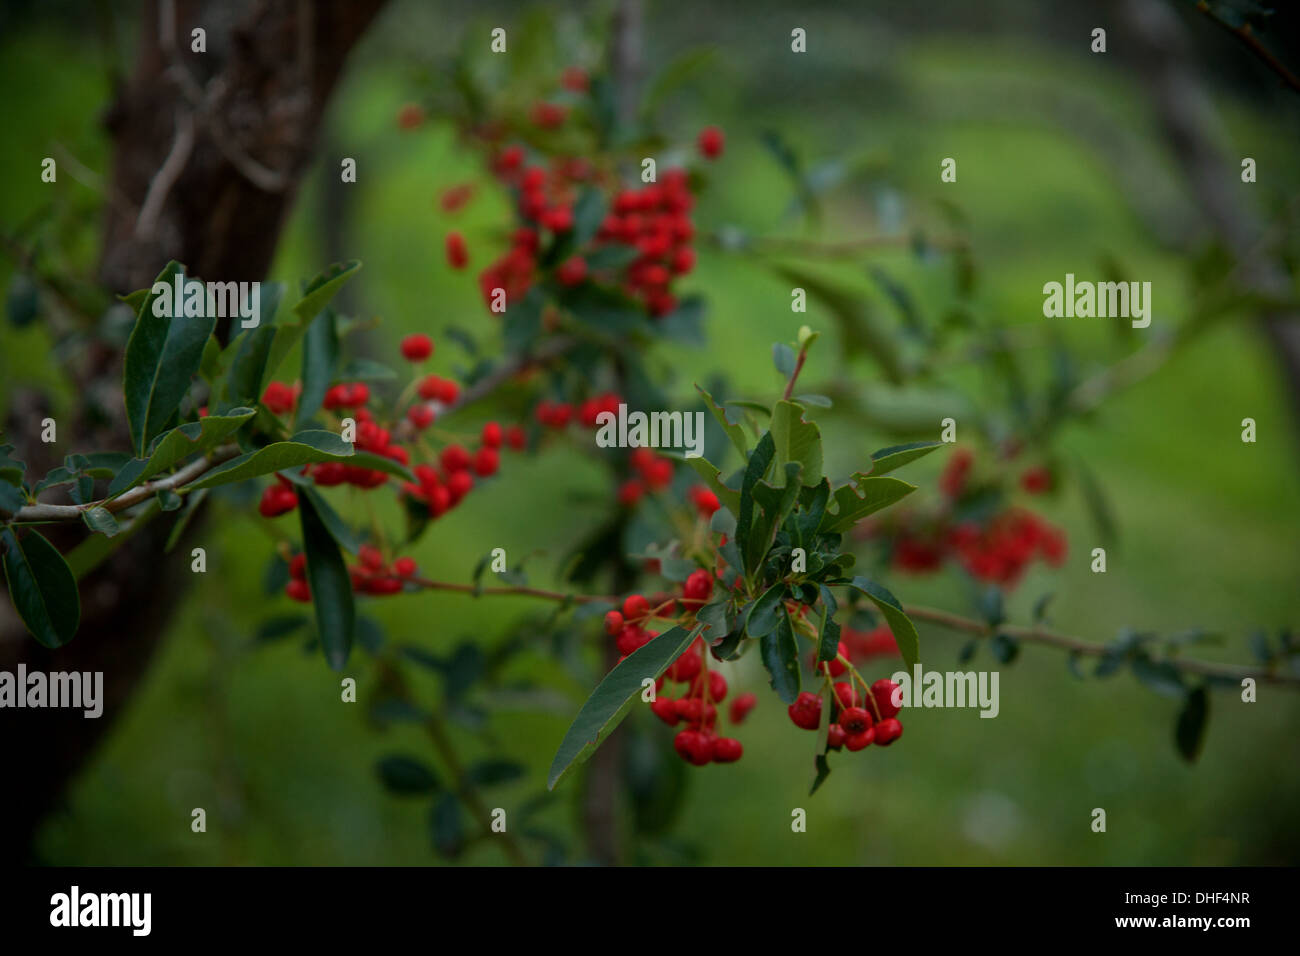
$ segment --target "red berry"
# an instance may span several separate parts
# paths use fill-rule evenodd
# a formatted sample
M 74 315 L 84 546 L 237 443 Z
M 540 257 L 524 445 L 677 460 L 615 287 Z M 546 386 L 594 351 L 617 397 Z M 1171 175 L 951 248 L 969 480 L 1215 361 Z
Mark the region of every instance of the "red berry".
M 620 633 L 624 626 L 624 619 L 622 614 L 616 610 L 611 610 L 605 615 L 604 622 L 604 628 L 606 633 L 611 636 L 615 636 Z
M 304 552 L 294 556 L 289 565 L 289 572 L 291 579 L 300 580 L 305 580 L 306 570 L 306 557 Z
M 506 429 L 505 436 L 506 442 L 513 450 L 520 451 L 524 450 L 526 446 L 526 435 L 522 427 L 514 425 Z
M 629 479 L 620 486 L 617 495 L 618 502 L 623 506 L 630 507 L 636 504 L 644 494 L 644 486 L 639 480 L 633 479 Z
M 888 746 L 902 735 L 903 727 L 897 719 L 891 717 L 881 721 L 875 726 L 876 742 L 882 746 Z
M 412 103 L 407 103 L 400 108 L 397 118 L 398 129 L 408 130 L 420 127 L 425 117 L 424 111 L 419 105 Z
M 692 681 L 700 672 L 702 668 L 702 660 L 698 652 L 692 649 L 688 649 L 671 665 L 667 672 L 669 677 L 678 682 L 684 683 Z
M 651 704 L 651 709 L 653 713 L 669 726 L 675 726 L 680 719 L 676 709 L 676 702 L 670 698 L 658 697 Z
M 423 430 L 433 423 L 435 416 L 434 410 L 430 406 L 423 404 L 416 404 L 407 409 L 407 418 L 417 430 Z
M 671 271 L 675 274 L 681 275 L 689 273 L 694 267 L 696 258 L 694 252 L 691 248 L 684 246 L 678 248 L 673 254 L 671 264 Z
M 711 160 L 721 155 L 724 147 L 724 134 L 718 126 L 709 126 L 700 132 L 698 139 L 698 148 L 704 157 Z
M 471 464 L 471 458 L 468 452 L 463 446 L 456 444 L 445 446 L 440 457 L 440 462 L 443 469 L 449 473 L 453 473 L 467 470 Z
M 872 695 L 882 720 L 895 717 L 901 709 L 899 705 L 894 702 L 894 692 L 898 689 L 898 685 L 886 679 L 881 679 L 874 682 L 871 689 Z
M 495 448 L 485 447 L 480 448 L 475 454 L 473 461 L 473 470 L 481 477 L 487 477 L 495 474 L 499 466 L 499 454 Z
M 589 80 L 586 71 L 580 67 L 570 66 L 564 69 L 561 78 L 562 85 L 567 89 L 577 92 L 584 92 L 588 90 Z
M 556 278 L 562 285 L 569 286 L 577 285 L 585 278 L 587 270 L 586 261 L 580 256 L 575 255 L 564 261 L 556 270 Z
M 298 500 L 296 493 L 290 488 L 278 484 L 267 488 L 264 492 L 259 503 L 259 511 L 262 516 L 270 518 L 282 515 L 297 508 Z
M 834 690 L 841 707 L 846 708 L 852 708 L 860 705 L 861 700 L 856 690 L 851 684 L 844 682 L 838 682 L 834 684 Z
M 740 741 L 733 738 L 718 738 L 714 744 L 713 760 L 718 763 L 730 763 L 739 760 L 743 754 L 743 747 Z
M 872 743 L 876 738 L 876 729 L 870 728 L 856 734 L 849 734 L 845 737 L 844 744 L 849 751 L 856 752 L 861 750 Z
M 623 616 L 628 622 L 638 621 L 645 617 L 650 609 L 648 600 L 642 595 L 634 594 L 625 599 L 622 610 Z
M 452 232 L 447 235 L 445 243 L 445 250 L 448 263 L 455 269 L 463 269 L 468 263 L 469 259 L 468 252 L 464 237 L 458 232 Z
M 484 446 L 492 448 L 499 449 L 502 443 L 502 427 L 496 422 L 489 422 L 484 425 L 481 435 L 481 440 Z
M 396 574 L 403 578 L 408 578 L 413 576 L 417 570 L 417 564 L 413 558 L 404 556 L 396 560 L 393 565 L 393 569 Z
M 294 388 L 282 382 L 272 381 L 267 386 L 262 396 L 261 402 L 268 410 L 277 415 L 283 414 L 292 410 L 296 402 L 296 396 Z
M 367 544 L 362 544 L 358 550 L 358 558 L 363 566 L 371 570 L 381 570 L 384 566 L 384 559 L 382 554 L 378 549 L 371 545 Z
M 473 480 L 468 471 L 457 471 L 449 476 L 447 486 L 452 504 L 459 502 L 473 487 Z
M 301 603 L 311 603 L 311 595 L 309 586 L 305 580 L 292 579 L 288 583 L 285 590 L 286 595 L 292 599 Z
M 705 765 L 713 759 L 714 745 L 714 738 L 698 731 L 690 730 L 683 730 L 678 733 L 674 740 L 674 746 L 679 755 L 688 762 L 697 766 Z
M 1048 469 L 1040 466 L 1028 469 L 1021 475 L 1020 480 L 1021 487 L 1029 494 L 1038 494 L 1050 489 L 1052 484 L 1052 475 Z
M 434 348 L 431 338 L 424 334 L 418 333 L 409 335 L 402 339 L 400 346 L 401 354 L 409 361 L 414 362 L 423 361 L 432 355 Z
M 712 593 L 714 579 L 711 573 L 703 569 L 697 569 L 688 576 L 683 586 L 683 600 L 702 603 L 706 602 Z
M 837 723 L 831 723 L 828 728 L 828 737 L 827 741 L 828 749 L 839 750 L 844 744 L 847 735 L 841 725 Z
M 751 691 L 738 696 L 732 700 L 729 712 L 731 723 L 740 725 L 757 703 L 757 696 Z
M 872 727 L 873 723 L 871 716 L 865 709 L 858 707 L 847 707 L 840 713 L 839 723 L 847 735 L 852 736 L 863 733 Z
M 788 713 L 793 723 L 800 728 L 808 730 L 815 730 L 819 728 L 822 705 L 822 698 L 818 695 L 806 691 L 799 694 L 795 702 L 788 706 Z

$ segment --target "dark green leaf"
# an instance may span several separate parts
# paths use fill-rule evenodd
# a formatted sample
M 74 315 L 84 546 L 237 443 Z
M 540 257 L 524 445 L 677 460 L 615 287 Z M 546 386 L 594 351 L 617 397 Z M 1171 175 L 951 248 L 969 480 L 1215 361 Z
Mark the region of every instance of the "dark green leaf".
M 354 632 L 355 614 L 350 576 L 337 544 L 307 496 L 300 496 L 299 507 L 307 573 L 321 644 L 330 667 L 337 671 L 343 670 L 349 656 Z
M 240 407 L 231 409 L 223 415 L 209 415 L 196 422 L 184 424 L 168 431 L 155 442 L 147 458 L 137 458 L 127 461 L 115 475 L 107 490 L 108 497 L 114 497 L 166 470 L 191 455 L 204 452 L 216 446 L 236 431 L 256 413 L 253 409 Z
M 749 636 L 759 638 L 766 636 L 776 629 L 779 615 L 784 612 L 784 599 L 787 586 L 779 582 L 768 589 L 755 601 L 750 610 L 746 625 L 746 632 Z
M 915 490 L 916 486 L 892 477 L 871 477 L 858 474 L 853 476 L 853 483 L 834 489 L 833 500 L 837 509 L 833 512 L 828 510 L 823 518 L 819 531 L 824 534 L 843 533 L 863 518 L 898 501 Z
M 548 789 L 552 790 L 572 768 L 582 763 L 619 724 L 642 689 L 642 679 L 656 679 L 691 643 L 703 628 L 699 624 L 689 632 L 680 626 L 675 626 L 656 637 L 615 666 L 598 685 L 584 704 L 567 732 L 555 756 L 548 775 Z
M 394 794 L 415 795 L 431 793 L 439 789 L 439 782 L 434 770 L 418 759 L 401 755 L 390 755 L 381 759 L 377 766 L 377 771 L 385 787 Z
M 226 462 L 210 471 L 188 487 L 193 490 L 226 484 L 312 463 L 336 461 L 384 471 L 411 481 L 413 477 L 408 470 L 395 461 L 374 454 L 353 451 L 353 447 L 331 431 L 320 430 L 301 431 L 287 441 L 274 443 Z
M 893 635 L 908 669 L 912 669 L 919 659 L 919 637 L 915 627 L 904 611 L 899 601 L 886 588 L 860 576 L 852 579 L 851 586 L 865 594 L 879 609 L 885 618 Z
M 801 687 L 801 673 L 798 658 L 797 641 L 789 615 L 783 606 L 778 614 L 776 627 L 761 639 L 760 646 L 762 661 L 769 674 L 772 686 L 784 703 L 791 704 L 799 694 Z
M 1006 664 L 1012 663 L 1018 655 L 1020 647 L 1018 640 L 1004 633 L 998 633 L 990 640 L 990 649 L 995 658 L 1001 663 Z
M 49 648 L 57 648 L 69 642 L 76 632 L 80 616 L 79 595 L 75 578 L 61 554 L 38 532 L 30 529 L 20 542 L 11 529 L 3 527 L 0 531 L 0 544 L 4 549 L 3 564 L 12 602 L 30 633 L 43 645 Z
M 504 759 L 487 759 L 471 765 L 466 772 L 467 779 L 472 783 L 479 786 L 488 786 L 510 782 L 522 778 L 525 774 L 525 767 L 517 762 Z
M 451 858 L 458 856 L 464 849 L 465 839 L 463 815 L 458 797 L 453 792 L 445 792 L 437 800 L 433 806 L 431 814 L 431 837 L 434 848 L 439 854 Z
M 318 318 L 308 326 L 304 341 L 302 364 L 302 390 L 298 400 L 296 423 L 299 429 L 317 412 L 337 370 L 339 359 L 339 342 L 336 313 L 327 307 Z
M 869 475 L 876 476 L 885 474 L 918 459 L 943 446 L 944 442 L 934 441 L 920 441 L 892 446 L 879 450 L 872 454 L 872 466 L 869 471 Z
M 1188 762 L 1194 762 L 1202 749 L 1206 724 L 1208 719 L 1209 699 L 1206 687 L 1202 685 L 1189 692 L 1176 722 L 1176 746 L 1181 756 Z
M 818 426 L 803 419 L 801 406 L 785 400 L 778 402 L 774 408 L 770 431 L 774 444 L 779 473 L 789 462 L 798 462 L 802 467 L 802 483 L 811 486 L 816 485 L 823 478 L 823 458 L 820 432 Z

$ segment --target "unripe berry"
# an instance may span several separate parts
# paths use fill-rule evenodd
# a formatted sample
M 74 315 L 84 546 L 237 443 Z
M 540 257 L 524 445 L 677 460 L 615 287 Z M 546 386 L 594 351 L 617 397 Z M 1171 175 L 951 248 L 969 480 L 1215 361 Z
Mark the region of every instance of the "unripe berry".
M 893 682 L 883 678 L 874 682 L 871 689 L 872 694 L 881 718 L 886 719 L 895 717 L 900 711 L 900 707 L 894 703 L 893 698 L 894 692 L 899 686 Z
M 428 335 L 417 333 L 404 337 L 400 344 L 400 350 L 404 358 L 412 362 L 423 361 L 432 355 L 434 348 L 433 342 Z
M 739 760 L 743 754 L 743 747 L 740 741 L 733 738 L 718 738 L 714 744 L 713 760 L 718 763 L 730 763 Z
M 887 746 L 902 735 L 903 727 L 897 719 L 892 717 L 883 720 L 876 725 L 875 730 L 877 743 L 882 746 Z

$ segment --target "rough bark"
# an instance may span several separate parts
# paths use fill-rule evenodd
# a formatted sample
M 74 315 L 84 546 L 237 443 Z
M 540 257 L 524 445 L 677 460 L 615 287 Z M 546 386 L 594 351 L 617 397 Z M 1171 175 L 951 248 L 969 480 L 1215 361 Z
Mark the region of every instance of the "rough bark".
M 158 1 L 145 7 L 134 72 L 104 117 L 113 145 L 111 199 L 106 208 L 100 278 L 107 290 L 119 293 L 146 286 L 170 258 L 187 264 L 190 274 L 217 281 L 263 280 L 314 145 L 327 103 L 349 53 L 383 5 L 383 0 L 265 0 L 235 3 Z M 132 696 L 176 608 L 190 574 L 187 544 L 166 561 L 160 557 L 170 522 L 158 520 L 139 531 L 110 561 L 81 581 L 82 623 L 76 639 L 59 651 L 46 650 L 27 637 L 7 601 L 0 605 L 0 669 L 14 671 L 19 661 L 38 671 L 103 671 L 104 715 L 95 721 L 69 710 L 14 710 L 5 715 L 5 764 L 15 770 L 10 786 L 0 788 L 1 856 L 29 860 L 35 830 Z M 60 443 L 46 447 L 38 436 L 44 401 L 33 393 L 15 396 L 6 432 L 35 475 L 43 474 L 71 450 L 130 448 L 120 392 L 121 354 L 94 345 L 78 358 L 72 371 L 84 401 L 73 420 L 59 423 Z M 51 540 L 65 552 L 86 534 L 72 526 L 46 529 Z M 206 30 L 207 52 L 191 52 L 191 29 Z

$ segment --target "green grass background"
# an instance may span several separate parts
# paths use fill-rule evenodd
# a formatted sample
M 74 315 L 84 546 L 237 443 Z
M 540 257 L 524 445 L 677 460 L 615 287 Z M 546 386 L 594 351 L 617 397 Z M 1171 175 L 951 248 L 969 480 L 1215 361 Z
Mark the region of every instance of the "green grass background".
M 1129 676 L 1079 683 L 1058 652 L 1029 646 L 1001 675 L 1001 716 L 981 721 L 974 710 L 914 712 L 899 746 L 840 758 L 829 784 L 807 797 L 810 737 L 791 726 L 751 658 L 732 671 L 732 688 L 758 690 L 761 703 L 741 733 L 747 755 L 738 765 L 689 771 L 690 787 L 673 836 L 710 864 L 1294 864 L 1300 856 L 1300 762 L 1295 739 L 1300 697 L 1264 686 L 1255 705 L 1216 691 L 1204 753 L 1195 767 L 1180 762 L 1171 743 L 1177 702 L 1152 694 Z M 1177 322 L 1191 304 L 1186 262 L 1157 245 L 1135 215 L 1104 155 L 1056 114 L 1017 104 L 1006 89 L 1085 103 L 1137 144 L 1143 165 L 1126 171 L 1158 197 L 1177 187 L 1132 85 L 1097 59 L 1063 57 L 1024 38 L 978 43 L 940 33 L 902 38 L 873 65 L 823 10 L 828 50 L 802 103 L 794 64 L 755 73 L 747 34 L 709 36 L 719 49 L 715 70 L 671 105 L 670 124 L 685 142 L 704 121 L 724 126 L 729 145 L 696 221 L 775 232 L 790 191 L 757 135 L 775 126 L 812 159 L 859 149 L 879 151 L 908 218 L 930 218 L 939 198 L 961 204 L 980 266 L 979 307 L 1010 325 L 1041 323 L 1042 282 L 1094 272 L 1103 252 L 1119 256 L 1132 276 L 1153 281 L 1157 322 Z M 372 770 L 384 753 L 430 751 L 417 730 L 369 727 L 359 706 L 339 705 L 338 677 L 292 640 L 252 648 L 257 623 L 290 603 L 261 593 L 268 541 L 251 517 L 211 522 L 208 574 L 194 585 L 135 701 L 43 828 L 37 849 L 52 864 L 423 864 L 439 862 L 429 849 L 427 803 L 385 795 Z M 1070 534 L 1070 560 L 1060 572 L 1033 571 L 1011 605 L 1022 620 L 1038 594 L 1054 590 L 1053 619 L 1063 631 L 1105 640 L 1122 627 L 1222 629 L 1230 645 L 1204 653 L 1245 662 L 1247 630 L 1298 624 L 1300 508 L 1296 434 L 1268 348 L 1247 321 L 1233 320 L 1198 342 L 1174 365 L 1110 401 L 1092 425 L 1067 430 L 1061 448 L 1088 461 L 1106 486 L 1123 535 L 1103 576 L 1086 566 L 1095 531 L 1074 488 L 1044 507 Z M 277 259 L 274 278 L 296 280 L 322 265 L 319 194 L 334 185 L 340 155 L 359 159 L 344 254 L 366 262 L 352 295 L 384 324 L 371 341 L 379 358 L 393 357 L 399 335 L 459 325 L 489 334 L 474 280 L 445 267 L 440 247 L 449 223 L 435 204 L 441 188 L 478 176 L 476 163 L 445 128 L 399 134 L 391 117 L 414 93 L 419 58 L 435 64 L 458 35 L 446 29 L 423 45 L 389 18 L 361 48 L 339 91 L 318 163 L 303 190 Z M 96 195 L 62 168 L 57 188 L 38 184 L 39 159 L 58 141 L 92 170 L 105 170 L 106 145 L 93 124 L 109 93 L 91 40 L 38 29 L 0 38 L 0 82 L 10 114 L 0 165 L 0 216 L 10 226 L 48 198 L 93 207 Z M 499 544 L 517 556 L 540 548 L 556 560 L 600 515 L 574 495 L 602 493 L 598 471 L 559 448 L 534 460 L 508 459 L 501 478 L 435 527 L 414 553 L 427 576 L 466 581 L 477 558 Z M 771 396 L 778 386 L 769 344 L 793 337 L 788 288 L 744 262 L 705 248 L 690 284 L 709 297 L 708 348 L 664 347 L 660 356 L 684 396 L 691 382 L 722 368 L 736 395 Z M 492 803 L 510 809 L 541 787 L 554 748 L 590 685 L 538 652 L 515 663 L 568 698 L 547 712 L 499 714 L 491 728 L 501 752 L 529 766 L 529 779 L 494 792 Z M 441 651 L 468 637 L 489 645 L 522 614 L 523 604 L 432 593 L 367 606 L 394 640 Z M 45 329 L 0 330 L 0 403 L 20 384 L 55 385 Z M 1225 98 L 1230 133 L 1272 178 L 1296 183 L 1294 158 L 1270 131 L 1271 118 Z M 845 474 L 886 441 L 869 429 L 827 418 L 829 466 Z M 506 205 L 489 184 L 458 219 L 481 268 Z M 848 188 L 835 201 L 827 232 L 862 236 L 879 228 L 872 193 Z M 957 580 L 891 578 L 903 600 L 963 607 Z M 655 65 L 692 43 L 660 8 L 650 20 L 650 59 Z M 954 668 L 961 638 L 922 626 L 924 659 L 931 668 Z M 880 258 L 922 298 L 943 275 L 890 252 Z M 552 830 L 575 833 L 577 786 L 570 780 L 543 816 Z M 1103 320 L 1077 320 L 1067 334 L 1086 357 L 1110 332 Z M 809 362 L 810 382 L 833 371 L 833 338 Z M 71 263 L 93 263 L 95 229 L 67 251 Z M 928 492 L 940 462 L 926 462 L 906 476 Z M 958 158 L 958 184 L 939 184 L 939 160 Z M 190 833 L 190 808 L 207 808 L 208 833 Z M 468 854 L 470 863 L 504 862 L 488 844 Z M 1256 418 L 1260 441 L 1242 444 L 1239 421 Z M 451 372 L 455 348 L 444 342 L 433 369 Z M 808 810 L 807 833 L 790 832 L 791 809 Z M 1108 833 L 1090 831 L 1093 807 L 1108 811 Z M 653 843 L 646 859 L 673 861 L 672 844 Z M 978 368 L 956 368 L 953 381 L 978 386 Z M 371 677 L 360 654 L 352 661 L 364 695 Z M 812 309 L 806 321 L 829 331 L 830 318 Z M 871 381 L 877 372 L 864 362 L 853 373 Z M 418 677 L 430 700 L 437 682 Z

